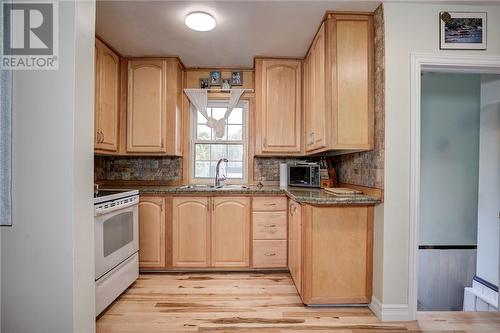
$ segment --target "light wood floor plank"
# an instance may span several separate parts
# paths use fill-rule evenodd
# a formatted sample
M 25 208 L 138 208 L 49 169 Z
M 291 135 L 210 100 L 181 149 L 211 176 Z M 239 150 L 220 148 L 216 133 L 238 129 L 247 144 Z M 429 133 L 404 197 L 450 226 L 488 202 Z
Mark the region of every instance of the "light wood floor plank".
M 288 273 L 229 273 L 185 273 L 163 274 L 159 273 L 141 274 L 140 278 L 99 317 L 96 324 L 98 333 L 215 332 L 242 332 L 257 333 L 291 332 L 296 333 L 311 332 L 358 333 L 488 333 L 500 333 L 500 315 L 495 313 L 431 312 L 419 313 L 419 321 L 410 322 L 380 323 L 368 308 L 364 307 L 335 308 L 327 307 L 308 308 L 303 306 Z

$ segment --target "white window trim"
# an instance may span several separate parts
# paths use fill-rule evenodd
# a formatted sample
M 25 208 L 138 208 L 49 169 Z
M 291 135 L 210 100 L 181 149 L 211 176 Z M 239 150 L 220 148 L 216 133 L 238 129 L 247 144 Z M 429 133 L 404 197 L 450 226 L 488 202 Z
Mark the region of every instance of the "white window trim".
M 235 108 L 243 108 L 243 127 L 241 144 L 243 144 L 243 179 L 227 179 L 224 184 L 248 184 L 248 148 L 249 144 L 248 139 L 249 102 L 245 100 L 240 100 L 240 101 Z M 190 129 L 189 136 L 190 134 L 189 179 L 189 184 L 213 184 L 215 180 L 214 178 L 194 178 L 195 170 L 195 144 L 200 142 L 194 138 L 194 136 L 197 123 L 196 121 L 197 117 L 196 110 L 191 104 L 190 108 L 191 116 Z M 225 100 L 208 100 L 208 107 L 227 107 L 229 101 Z M 220 141 L 214 140 L 201 140 L 203 143 L 212 144 L 220 143 Z M 241 141 L 237 141 L 234 143 L 238 143 Z

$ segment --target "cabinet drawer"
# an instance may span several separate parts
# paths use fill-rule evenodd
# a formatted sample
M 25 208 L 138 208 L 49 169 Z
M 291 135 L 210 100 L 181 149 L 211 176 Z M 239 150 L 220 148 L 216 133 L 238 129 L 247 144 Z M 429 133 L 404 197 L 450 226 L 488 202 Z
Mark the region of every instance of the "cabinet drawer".
M 286 211 L 279 211 L 277 212 L 253 212 L 253 239 L 286 239 L 287 231 L 287 215 Z
M 256 211 L 278 211 L 282 210 L 286 211 L 287 209 L 287 198 L 285 197 L 254 197 L 253 200 L 253 210 Z
M 287 267 L 287 244 L 286 240 L 253 240 L 253 268 L 276 268 Z

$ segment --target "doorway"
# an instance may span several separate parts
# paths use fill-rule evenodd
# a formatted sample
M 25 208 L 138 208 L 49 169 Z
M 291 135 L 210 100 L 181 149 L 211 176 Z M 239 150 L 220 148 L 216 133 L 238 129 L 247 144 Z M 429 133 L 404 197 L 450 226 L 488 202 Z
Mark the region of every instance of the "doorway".
M 411 137 L 411 202 L 409 272 L 409 304 L 410 314 L 414 319 L 418 310 L 461 310 L 469 303 L 469 311 L 473 300 L 473 310 L 498 310 L 499 242 L 498 211 L 500 180 L 498 173 L 500 169 L 500 115 L 500 57 L 449 56 L 412 54 Z M 476 292 L 483 289 L 490 293 L 486 296 L 490 307 L 474 308 L 486 298 Z M 487 276 L 488 281 L 480 276 Z

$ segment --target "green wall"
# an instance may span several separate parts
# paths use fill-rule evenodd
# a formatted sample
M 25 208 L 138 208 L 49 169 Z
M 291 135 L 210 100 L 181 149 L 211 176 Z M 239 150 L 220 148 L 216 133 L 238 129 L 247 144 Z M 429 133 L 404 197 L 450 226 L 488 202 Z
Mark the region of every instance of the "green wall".
M 421 144 L 420 245 L 475 245 L 477 241 L 477 225 L 479 150 L 479 128 L 481 87 L 479 74 L 424 73 L 422 77 L 421 122 Z

